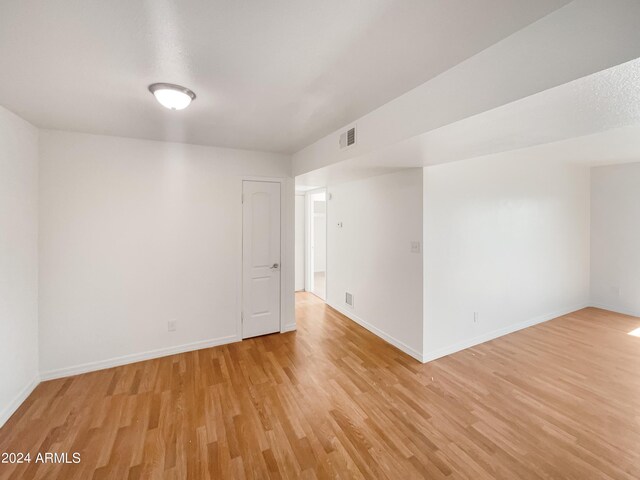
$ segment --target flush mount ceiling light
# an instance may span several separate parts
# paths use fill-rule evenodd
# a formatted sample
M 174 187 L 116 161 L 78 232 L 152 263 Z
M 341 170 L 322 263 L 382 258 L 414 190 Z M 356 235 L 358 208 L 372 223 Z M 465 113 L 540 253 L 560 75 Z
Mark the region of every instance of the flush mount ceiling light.
M 154 83 L 148 87 L 150 91 L 161 105 L 172 110 L 181 110 L 187 107 L 196 97 L 195 93 L 189 89 L 181 86 L 167 83 Z

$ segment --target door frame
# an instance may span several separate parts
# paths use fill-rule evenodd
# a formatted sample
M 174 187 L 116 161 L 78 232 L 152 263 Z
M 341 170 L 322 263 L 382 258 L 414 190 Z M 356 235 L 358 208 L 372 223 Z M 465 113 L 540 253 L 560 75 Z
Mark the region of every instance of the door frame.
M 237 309 L 237 326 L 236 328 L 238 340 L 244 341 L 243 334 L 243 311 L 244 291 L 243 287 L 244 273 L 243 269 L 244 263 L 244 259 L 243 242 L 244 238 L 243 216 L 244 214 L 243 209 L 244 181 L 275 183 L 280 183 L 280 295 L 279 302 L 280 304 L 279 333 L 284 333 L 290 329 L 285 328 L 284 322 L 283 307 L 286 304 L 285 275 L 285 270 L 289 267 L 287 258 L 285 258 L 286 248 L 286 196 L 285 192 L 286 188 L 286 178 L 280 177 L 242 176 L 240 180 L 240 186 L 241 200 L 240 207 L 240 240 L 239 244 L 240 254 L 240 258 L 238 284 L 239 297 Z
M 314 189 L 305 192 L 305 284 L 305 291 L 309 292 L 316 295 L 313 291 L 314 281 L 311 254 L 311 243 L 313 240 L 313 229 L 312 225 L 313 215 L 313 206 L 311 200 L 311 196 L 320 193 L 325 193 L 325 220 L 326 224 L 325 233 L 325 297 L 323 300 L 326 304 L 328 296 L 329 270 L 328 266 L 329 250 L 328 240 L 329 222 L 329 194 L 327 186 Z
M 293 204 L 294 212 L 294 292 L 300 292 L 298 291 L 307 292 L 307 254 L 306 250 L 307 246 L 307 207 L 306 192 L 295 192 L 294 193 L 294 206 Z M 303 232 L 302 265 L 303 269 L 302 282 L 302 290 L 297 290 L 296 283 L 296 252 L 298 239 L 296 238 L 297 228 L 297 197 L 301 197 L 303 204 L 303 215 L 304 215 L 302 228 Z

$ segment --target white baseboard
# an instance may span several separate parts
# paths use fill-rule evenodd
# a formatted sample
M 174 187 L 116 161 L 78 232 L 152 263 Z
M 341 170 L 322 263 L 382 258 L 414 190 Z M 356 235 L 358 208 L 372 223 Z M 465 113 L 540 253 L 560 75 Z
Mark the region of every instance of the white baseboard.
M 511 325 L 485 333 L 481 335 L 455 343 L 451 345 L 424 353 L 423 362 L 425 363 L 457 352 L 526 328 L 539 324 L 576 311 L 585 308 L 590 304 L 581 304 L 547 314 L 542 315 L 526 321 Z
M 19 392 L 16 396 L 0 413 L 0 427 L 2 427 L 28 397 L 41 381 L 65 377 L 114 367 L 186 352 L 198 350 L 240 341 L 240 337 L 236 335 L 229 336 L 143 352 L 80 365 L 47 371 L 36 377 Z M 426 352 L 424 356 L 407 345 L 360 318 L 348 310 L 329 304 L 334 309 L 353 321 L 419 361 L 428 362 L 517 331 L 567 314 L 589 306 L 623 314 L 640 317 L 640 312 L 628 310 L 610 305 L 592 303 L 583 305 L 579 305 L 534 318 L 530 320 L 492 331 L 430 352 Z M 281 327 L 282 333 L 296 330 L 296 323 Z
M 592 302 L 590 306 L 592 307 L 601 309 L 613 312 L 636 317 L 640 317 L 640 311 L 629 310 L 623 307 L 619 307 L 612 305 L 603 304 Z
M 327 302 L 327 305 L 334 309 L 353 321 L 402 351 L 419 361 L 423 362 L 421 353 L 417 351 L 383 331 L 355 315 L 354 313 L 342 308 Z
M 40 378 L 37 376 L 28 383 L 0 413 L 0 428 L 5 424 L 7 420 L 11 417 L 20 406 L 29 396 L 37 386 L 40 382 Z
M 203 341 L 201 341 L 138 353 L 116 357 L 99 361 L 86 363 L 75 366 L 41 372 L 40 376 L 42 380 L 49 380 L 81 374 L 128 364 L 186 352 L 198 350 L 231 343 L 242 340 L 236 334 Z
M 294 323 L 292 324 L 286 325 L 281 327 L 280 333 L 284 333 L 292 331 L 294 331 L 297 329 L 297 325 Z

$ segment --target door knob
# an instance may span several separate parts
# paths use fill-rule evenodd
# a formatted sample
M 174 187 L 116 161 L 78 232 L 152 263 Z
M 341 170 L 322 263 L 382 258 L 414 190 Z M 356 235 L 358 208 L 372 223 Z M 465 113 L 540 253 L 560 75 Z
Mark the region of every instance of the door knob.
M 274 263 L 272 267 L 269 268 L 272 269 L 277 269 L 279 268 L 279 264 L 278 263 Z

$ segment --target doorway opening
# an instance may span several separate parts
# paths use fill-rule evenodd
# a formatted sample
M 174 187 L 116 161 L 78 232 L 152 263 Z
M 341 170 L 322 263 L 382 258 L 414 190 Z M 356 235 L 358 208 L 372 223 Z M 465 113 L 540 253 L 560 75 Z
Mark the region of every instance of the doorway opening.
M 327 206 L 326 189 L 307 193 L 307 279 L 307 291 L 311 292 L 323 300 L 326 300 L 327 284 Z

